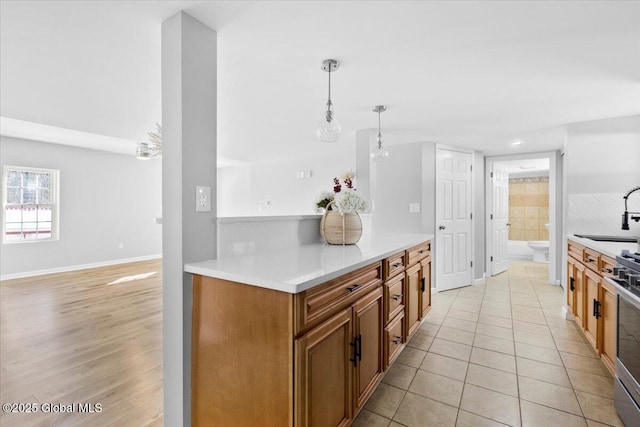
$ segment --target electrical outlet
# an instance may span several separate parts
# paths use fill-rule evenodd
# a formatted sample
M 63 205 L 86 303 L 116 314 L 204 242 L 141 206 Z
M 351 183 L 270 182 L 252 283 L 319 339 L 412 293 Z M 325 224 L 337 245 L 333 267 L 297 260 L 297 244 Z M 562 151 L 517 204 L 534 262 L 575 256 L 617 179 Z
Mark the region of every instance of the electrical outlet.
M 419 213 L 420 211 L 420 204 L 418 203 L 410 203 L 409 206 L 409 212 L 412 213 Z
M 211 188 L 206 186 L 196 186 L 196 212 L 211 212 Z

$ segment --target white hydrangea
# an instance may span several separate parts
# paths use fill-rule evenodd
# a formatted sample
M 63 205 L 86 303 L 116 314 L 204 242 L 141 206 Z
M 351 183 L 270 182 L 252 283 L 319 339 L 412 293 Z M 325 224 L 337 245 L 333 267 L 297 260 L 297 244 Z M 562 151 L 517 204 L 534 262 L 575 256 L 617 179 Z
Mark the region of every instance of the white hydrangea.
M 349 213 L 356 212 L 363 213 L 369 211 L 369 204 L 366 198 L 355 190 L 353 189 L 344 189 L 335 195 L 334 203 L 335 205 L 341 213 Z

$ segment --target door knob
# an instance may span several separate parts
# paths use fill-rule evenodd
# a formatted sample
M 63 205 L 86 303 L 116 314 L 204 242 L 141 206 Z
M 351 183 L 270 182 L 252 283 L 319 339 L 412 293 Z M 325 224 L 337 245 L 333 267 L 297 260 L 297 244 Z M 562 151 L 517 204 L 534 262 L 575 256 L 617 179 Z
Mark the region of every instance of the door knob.
M 442 230 L 446 229 L 446 226 L 441 225 L 440 224 L 439 229 Z
M 511 225 L 511 223 L 507 223 L 506 226 L 510 227 Z

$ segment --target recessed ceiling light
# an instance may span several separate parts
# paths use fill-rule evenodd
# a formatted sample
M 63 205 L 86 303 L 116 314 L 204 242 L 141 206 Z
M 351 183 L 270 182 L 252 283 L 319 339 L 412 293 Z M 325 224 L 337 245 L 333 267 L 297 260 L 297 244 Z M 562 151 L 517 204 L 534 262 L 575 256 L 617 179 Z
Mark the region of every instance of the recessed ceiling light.
M 515 140 L 510 144 L 513 146 L 518 146 L 522 144 L 522 141 L 520 140 Z

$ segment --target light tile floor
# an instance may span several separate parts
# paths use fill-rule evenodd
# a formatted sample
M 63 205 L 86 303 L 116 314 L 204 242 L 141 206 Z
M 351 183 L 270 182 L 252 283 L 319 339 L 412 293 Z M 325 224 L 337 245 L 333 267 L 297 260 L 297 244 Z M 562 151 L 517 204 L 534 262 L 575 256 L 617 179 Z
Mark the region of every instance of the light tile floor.
M 354 422 L 355 427 L 432 426 L 530 426 L 541 427 L 563 426 L 624 426 L 615 411 L 613 400 L 613 379 L 574 323 L 562 318 L 563 292 L 562 287 L 547 285 L 548 265 L 529 262 L 514 262 L 507 272 L 487 280 L 486 284 L 433 294 L 432 308 L 420 329 L 408 344 Z

